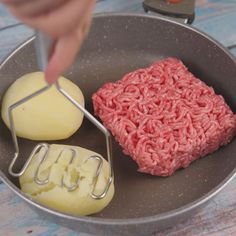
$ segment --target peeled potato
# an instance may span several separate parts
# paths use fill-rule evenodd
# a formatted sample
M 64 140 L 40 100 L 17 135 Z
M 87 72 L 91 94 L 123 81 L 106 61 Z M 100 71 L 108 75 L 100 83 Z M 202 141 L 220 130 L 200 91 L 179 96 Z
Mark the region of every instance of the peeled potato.
M 33 140 L 59 140 L 68 138 L 78 130 L 83 120 L 83 114 L 61 94 L 56 89 L 53 85 L 49 90 L 21 105 L 14 110 L 13 113 L 14 122 L 17 136 Z M 9 88 L 3 97 L 2 110 L 2 119 L 9 128 L 8 107 L 10 106 L 24 97 L 45 86 L 44 73 L 40 72 L 33 72 L 25 75 L 16 80 Z M 74 98 L 79 103 L 84 107 L 84 97 L 79 87 L 70 81 L 63 77 L 59 77 L 60 86 Z
M 48 184 L 40 185 L 34 182 L 34 176 L 41 159 L 45 152 L 45 148 L 42 148 L 39 153 L 35 154 L 29 166 L 23 176 L 20 177 L 20 184 L 22 191 L 28 194 L 38 202 L 56 210 L 75 215 L 89 215 L 100 211 L 109 204 L 113 197 L 114 193 L 114 184 L 112 183 L 105 198 L 98 200 L 92 198 L 91 193 L 93 191 L 94 179 L 98 165 L 98 161 L 95 159 L 87 159 L 91 156 L 96 155 L 100 156 L 99 154 L 83 148 L 79 147 L 51 144 L 47 156 L 47 157 L 40 167 L 38 176 L 40 180 L 49 179 Z M 97 181 L 95 191 L 96 194 L 101 194 L 105 189 L 109 176 L 109 164 L 103 157 L 103 164 L 102 169 Z M 67 186 L 71 186 L 79 181 L 78 188 L 70 192 L 62 183 L 62 179 Z M 75 151 L 76 155 L 72 162 L 70 164 L 72 153 L 71 148 Z

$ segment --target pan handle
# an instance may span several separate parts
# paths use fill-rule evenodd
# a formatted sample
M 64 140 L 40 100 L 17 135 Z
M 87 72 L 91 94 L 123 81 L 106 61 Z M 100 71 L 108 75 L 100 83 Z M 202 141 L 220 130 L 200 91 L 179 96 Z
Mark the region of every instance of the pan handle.
M 236 48 L 236 44 L 234 44 L 227 47 L 229 50 L 235 50 Z
M 232 44 L 234 45 L 231 45 L 227 47 L 231 52 L 232 54 L 235 58 L 235 63 L 236 61 L 236 44 Z
M 158 14 L 160 14 L 181 22 L 190 24 L 194 21 L 195 15 L 194 8 L 195 10 L 195 0 L 144 0 L 143 5 L 145 12 L 154 12 Z

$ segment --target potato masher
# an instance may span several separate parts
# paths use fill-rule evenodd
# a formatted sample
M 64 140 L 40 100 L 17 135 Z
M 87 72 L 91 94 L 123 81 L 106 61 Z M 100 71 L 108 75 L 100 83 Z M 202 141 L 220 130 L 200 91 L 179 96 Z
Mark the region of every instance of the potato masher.
M 8 113 L 12 138 L 15 150 L 14 158 L 11 162 L 8 170 L 9 174 L 15 177 L 19 177 L 24 174 L 32 159 L 36 153 L 43 152 L 43 155 L 39 155 L 41 158 L 38 166 L 34 175 L 34 180 L 37 184 L 42 185 L 46 184 L 50 181 L 48 177 L 43 180 L 39 178 L 39 173 L 40 167 L 47 157 L 48 151 L 50 146 L 46 143 L 41 143 L 36 146 L 33 150 L 20 171 L 16 173 L 13 169 L 15 164 L 19 157 L 20 151 L 17 137 L 14 124 L 13 113 L 14 109 L 45 92 L 52 86 L 55 86 L 57 90 L 77 108 L 84 113 L 85 117 L 101 131 L 105 135 L 107 154 L 107 159 L 110 167 L 109 176 L 105 187 L 103 192 L 99 194 L 95 194 L 96 185 L 97 181 L 102 169 L 103 160 L 100 156 L 96 155 L 91 156 L 86 159 L 85 162 L 92 159 L 96 160 L 98 164 L 93 179 L 93 186 L 92 190 L 91 195 L 94 199 L 101 199 L 105 197 L 108 191 L 111 184 L 114 180 L 113 168 L 112 155 L 112 141 L 110 132 L 91 114 L 63 89 L 57 80 L 53 85 L 48 85 L 27 96 L 13 104 L 8 108 Z M 36 32 L 35 45 L 38 64 L 40 70 L 44 71 L 47 65 L 49 52 L 53 47 L 53 41 L 41 32 Z M 55 163 L 61 158 L 64 151 L 69 151 L 71 154 L 69 164 L 73 162 L 74 158 L 76 158 L 76 151 L 72 148 L 67 148 L 61 152 L 55 162 Z M 68 191 L 73 191 L 79 187 L 79 179 L 76 184 L 69 185 L 64 182 L 62 178 L 61 185 L 67 188 Z

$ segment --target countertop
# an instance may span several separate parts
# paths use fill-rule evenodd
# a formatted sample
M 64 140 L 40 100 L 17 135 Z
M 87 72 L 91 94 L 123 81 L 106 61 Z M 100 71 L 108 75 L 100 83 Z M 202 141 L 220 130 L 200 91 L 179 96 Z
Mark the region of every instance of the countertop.
M 188 221 L 156 234 L 155 236 L 169 235 L 174 236 L 201 236 L 205 235 L 210 236 L 221 236 L 236 235 L 236 178 L 229 185 L 210 202 L 210 204 L 191 217 Z M 76 235 L 83 236 L 89 236 L 88 234 L 80 233 L 42 219 L 17 196 L 2 183 L 0 185 L 0 235 L 8 236 L 35 235 L 33 236 L 65 235 L 72 236 Z M 225 46 L 232 46 L 236 44 L 236 0 L 196 0 L 196 17 L 193 26 L 210 35 Z M 33 31 L 22 24 L 9 14 L 4 6 L 0 4 L 0 61 L 2 61 L 11 51 L 28 38 L 33 35 Z M 104 0 L 97 3 L 96 12 L 112 12 L 116 11 L 123 12 L 143 12 L 141 0 Z M 236 50 L 234 49 L 232 51 L 236 56 Z

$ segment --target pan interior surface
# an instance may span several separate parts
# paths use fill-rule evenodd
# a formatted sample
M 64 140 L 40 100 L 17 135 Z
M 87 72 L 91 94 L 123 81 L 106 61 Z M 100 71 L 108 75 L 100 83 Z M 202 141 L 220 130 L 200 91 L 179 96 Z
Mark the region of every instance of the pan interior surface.
M 156 18 L 141 16 L 130 16 L 115 15 L 95 17 L 90 34 L 84 45 L 78 58 L 75 63 L 65 76 L 80 86 L 85 96 L 87 109 L 93 113 L 91 95 L 104 83 L 121 79 L 124 74 L 138 68 L 146 67 L 156 60 L 170 56 L 179 58 L 185 63 L 192 73 L 214 88 L 216 92 L 222 94 L 235 113 L 236 111 L 236 98 L 235 94 L 236 80 L 236 65 L 232 58 L 217 44 L 205 36 L 185 26 Z M 229 145 L 206 157 L 191 164 L 188 168 L 177 171 L 173 176 L 164 178 L 150 176 L 137 172 L 137 165 L 128 157 L 124 155 L 119 145 L 114 141 L 113 146 L 115 181 L 115 195 L 110 205 L 95 217 L 115 219 L 137 218 L 156 215 L 174 210 L 199 199 L 223 182 L 232 172 L 236 166 L 236 140 L 234 139 Z M 0 69 L 1 84 L 0 89 L 1 98 L 9 85 L 22 75 L 30 72 L 37 71 L 36 59 L 33 45 L 33 41 L 29 41 L 26 45 L 16 52 Z M 89 121 L 85 119 L 79 131 L 69 139 L 53 143 L 77 145 L 99 152 L 105 157 L 105 138 Z M 10 132 L 0 120 L 0 169 L 18 188 L 18 182 L 7 173 L 8 166 L 13 157 L 13 147 Z M 19 168 L 29 155 L 36 142 L 19 139 L 21 158 Z

